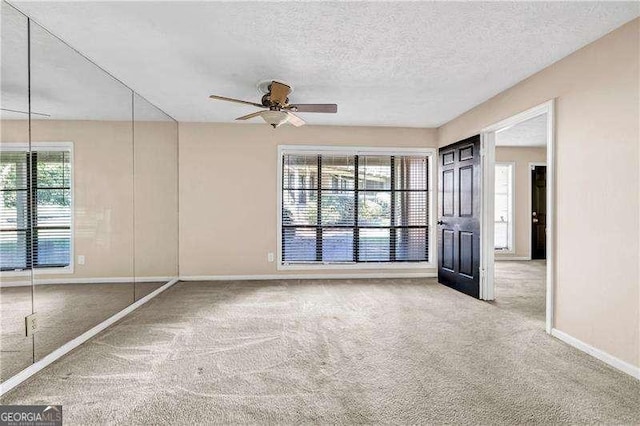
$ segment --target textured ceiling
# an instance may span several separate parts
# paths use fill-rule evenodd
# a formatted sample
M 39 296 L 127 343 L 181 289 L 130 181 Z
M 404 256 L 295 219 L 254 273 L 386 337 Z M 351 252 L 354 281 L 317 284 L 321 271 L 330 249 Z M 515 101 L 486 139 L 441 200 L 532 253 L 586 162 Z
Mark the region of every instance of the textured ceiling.
M 495 142 L 497 146 L 528 147 L 546 147 L 546 125 L 547 115 L 543 114 L 496 133 L 496 137 Z
M 307 103 L 334 102 L 340 104 L 337 115 L 301 114 L 310 124 L 409 126 L 428 127 L 440 125 L 639 15 L 640 4 L 636 2 L 493 2 L 285 2 L 47 2 L 11 1 L 19 8 L 180 121 L 231 122 L 235 117 L 254 111 L 252 107 L 212 101 L 207 98 L 211 93 L 251 100 L 259 99 L 254 85 L 260 80 L 272 78 L 283 80 L 295 86 L 292 102 Z M 76 78 L 80 75 L 74 71 L 65 78 Z

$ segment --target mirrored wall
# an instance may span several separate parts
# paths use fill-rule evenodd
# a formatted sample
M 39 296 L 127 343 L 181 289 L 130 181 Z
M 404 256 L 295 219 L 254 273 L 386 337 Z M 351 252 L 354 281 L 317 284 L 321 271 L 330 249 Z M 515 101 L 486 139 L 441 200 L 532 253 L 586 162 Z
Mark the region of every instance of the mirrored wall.
M 2 133 L 0 149 L 0 265 L 0 380 L 5 380 L 178 276 L 177 248 L 178 244 L 178 159 L 177 122 L 50 33 L 7 4 L 2 2 L 2 91 L 0 100 Z M 36 318 L 37 327 L 28 334 L 31 318 Z
M 28 30 L 28 19 L 3 2 L 1 6 L 0 49 L 1 54 L 0 117 L 1 122 L 0 169 L 0 278 L 2 282 L 0 288 L 0 379 L 4 380 L 19 371 L 29 366 L 33 361 L 33 338 L 26 337 L 25 318 L 33 313 L 33 292 L 31 270 L 27 249 L 30 236 L 27 207 L 28 189 L 28 179 L 26 155 L 22 152 L 13 150 L 13 142 L 17 142 L 28 152 L 29 132 Z

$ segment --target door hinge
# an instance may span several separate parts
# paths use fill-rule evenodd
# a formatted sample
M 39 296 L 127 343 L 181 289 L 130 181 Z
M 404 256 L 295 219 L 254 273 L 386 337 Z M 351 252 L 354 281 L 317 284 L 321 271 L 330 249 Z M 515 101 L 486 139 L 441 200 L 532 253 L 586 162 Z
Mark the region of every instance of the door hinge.
M 38 326 L 37 315 L 37 313 L 32 313 L 32 314 L 25 317 L 26 336 L 29 337 L 33 335 L 37 330 Z

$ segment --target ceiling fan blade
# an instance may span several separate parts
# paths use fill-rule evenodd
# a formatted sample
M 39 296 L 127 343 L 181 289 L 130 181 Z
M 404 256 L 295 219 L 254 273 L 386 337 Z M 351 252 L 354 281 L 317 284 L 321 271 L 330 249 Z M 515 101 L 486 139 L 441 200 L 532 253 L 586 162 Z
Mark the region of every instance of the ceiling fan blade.
M 299 112 L 324 113 L 337 113 L 337 104 L 292 104 L 286 108 L 292 110 L 290 111 Z
M 259 117 L 264 111 L 259 111 L 254 113 L 248 114 L 247 115 L 236 118 L 236 120 L 245 120 L 250 119 L 255 117 Z
M 288 96 L 292 89 L 287 85 L 276 81 L 272 81 L 270 88 L 270 97 L 271 101 L 279 105 L 285 105 Z
M 265 107 L 261 104 L 256 103 L 237 99 L 220 96 L 214 95 L 210 95 L 209 98 L 213 99 L 226 101 L 250 105 L 262 108 L 264 108 Z
M 292 113 L 287 111 L 288 119 L 287 121 L 291 124 L 296 127 L 298 127 L 302 126 L 306 124 L 304 120 L 298 116 Z

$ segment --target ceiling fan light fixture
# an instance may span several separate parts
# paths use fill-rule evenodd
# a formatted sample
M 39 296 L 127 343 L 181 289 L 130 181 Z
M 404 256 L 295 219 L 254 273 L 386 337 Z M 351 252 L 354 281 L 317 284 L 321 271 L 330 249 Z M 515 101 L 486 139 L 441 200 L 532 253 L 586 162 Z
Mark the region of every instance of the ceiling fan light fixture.
M 258 89 L 262 96 L 260 103 L 248 101 L 217 95 L 209 95 L 211 99 L 224 101 L 253 106 L 260 108 L 262 110 L 236 118 L 236 120 L 243 121 L 260 116 L 267 124 L 271 125 L 274 129 L 285 123 L 298 127 L 305 125 L 305 120 L 295 114 L 295 112 L 308 113 L 337 113 L 337 104 L 291 104 L 289 100 L 289 96 L 292 92 L 291 86 L 283 82 L 275 80 L 266 80 L 258 83 Z
M 283 124 L 288 121 L 288 116 L 286 112 L 274 110 L 270 110 L 268 111 L 264 111 L 261 116 L 265 122 L 275 128 Z

